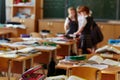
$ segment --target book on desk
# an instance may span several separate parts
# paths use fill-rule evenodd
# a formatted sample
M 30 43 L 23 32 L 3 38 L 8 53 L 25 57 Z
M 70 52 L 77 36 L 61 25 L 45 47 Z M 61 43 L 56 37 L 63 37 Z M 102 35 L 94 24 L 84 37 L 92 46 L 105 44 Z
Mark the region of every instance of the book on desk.
M 95 55 L 93 56 L 87 60 L 87 63 L 92 64 L 104 64 L 114 66 L 119 66 L 120 64 L 120 62 L 110 59 L 104 59 L 100 56 L 99 55 Z
M 104 53 L 108 52 L 113 53 L 120 54 L 120 50 L 117 48 L 113 46 L 109 45 L 106 45 L 102 47 L 97 49 L 95 52 L 96 53 Z

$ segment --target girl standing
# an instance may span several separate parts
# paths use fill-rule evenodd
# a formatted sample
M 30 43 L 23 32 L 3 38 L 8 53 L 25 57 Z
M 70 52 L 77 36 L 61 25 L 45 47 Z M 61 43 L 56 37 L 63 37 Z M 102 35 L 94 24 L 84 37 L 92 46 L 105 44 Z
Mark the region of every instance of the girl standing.
M 78 29 L 78 25 L 77 16 L 77 12 L 75 8 L 74 7 L 70 7 L 69 9 L 68 7 L 68 16 L 65 21 L 64 28 L 66 35 L 72 34 L 76 32 Z
M 77 8 L 78 16 L 78 22 L 79 30 L 78 28 L 77 32 L 73 33 L 76 35 L 79 34 L 80 36 L 80 45 L 79 46 L 82 50 L 82 54 L 87 54 L 91 52 L 92 50 L 93 45 L 92 44 L 91 31 L 91 27 L 93 20 L 93 19 L 90 15 L 90 11 L 88 7 L 86 6 L 80 6 Z

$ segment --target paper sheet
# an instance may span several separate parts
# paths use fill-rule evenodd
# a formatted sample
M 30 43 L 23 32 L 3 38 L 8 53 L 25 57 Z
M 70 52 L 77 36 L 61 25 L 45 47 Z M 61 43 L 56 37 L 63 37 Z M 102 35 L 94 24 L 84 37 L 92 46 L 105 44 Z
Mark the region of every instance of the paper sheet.
M 49 46 L 37 46 L 34 48 L 38 49 L 49 50 L 55 50 L 56 48 L 57 47 Z

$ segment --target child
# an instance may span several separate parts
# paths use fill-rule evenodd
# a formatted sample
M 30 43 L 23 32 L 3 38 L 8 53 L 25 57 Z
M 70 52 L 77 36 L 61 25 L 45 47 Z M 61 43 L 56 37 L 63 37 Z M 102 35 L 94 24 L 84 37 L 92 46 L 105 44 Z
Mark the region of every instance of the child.
M 72 34 L 73 36 L 72 37 L 76 37 L 73 35 L 78 29 L 78 25 L 77 16 L 77 12 L 75 8 L 74 7 L 70 7 L 69 9 L 68 7 L 68 16 L 65 21 L 64 27 L 65 33 L 67 37 L 71 37 L 70 35 Z M 76 45 L 74 45 L 73 47 L 72 45 L 71 55 L 76 55 L 77 51 L 76 49 Z
M 77 32 L 74 33 L 75 35 L 80 34 L 80 45 L 79 46 L 82 50 L 82 54 L 87 54 L 91 52 L 92 50 L 93 45 L 92 44 L 91 32 L 91 28 L 93 20 L 93 19 L 90 15 L 90 11 L 88 7 L 84 6 L 80 6 L 77 8 L 78 16 L 78 24 L 79 28 Z
M 77 15 L 76 9 L 74 7 L 70 7 L 69 9 L 68 7 L 68 16 L 65 21 L 64 28 L 66 35 L 72 34 L 78 30 L 78 26 Z

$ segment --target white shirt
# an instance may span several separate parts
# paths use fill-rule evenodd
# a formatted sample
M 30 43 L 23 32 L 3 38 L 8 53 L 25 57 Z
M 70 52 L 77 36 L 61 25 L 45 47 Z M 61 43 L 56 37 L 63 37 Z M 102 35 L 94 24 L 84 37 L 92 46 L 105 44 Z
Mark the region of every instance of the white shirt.
M 64 24 L 64 29 L 67 25 L 68 26 L 66 32 L 66 34 L 69 30 L 69 25 L 70 21 L 68 17 L 67 17 Z M 75 19 L 71 19 L 74 21 L 75 21 Z
M 65 21 L 64 26 L 67 26 L 68 25 L 70 21 L 68 17 L 67 17 Z
M 82 16 L 78 14 L 78 24 L 79 28 L 84 27 L 85 27 L 87 23 L 86 16 Z
M 69 18 L 67 17 L 65 20 L 64 26 L 68 26 L 70 22 Z M 72 19 L 72 21 L 75 21 L 75 19 Z

